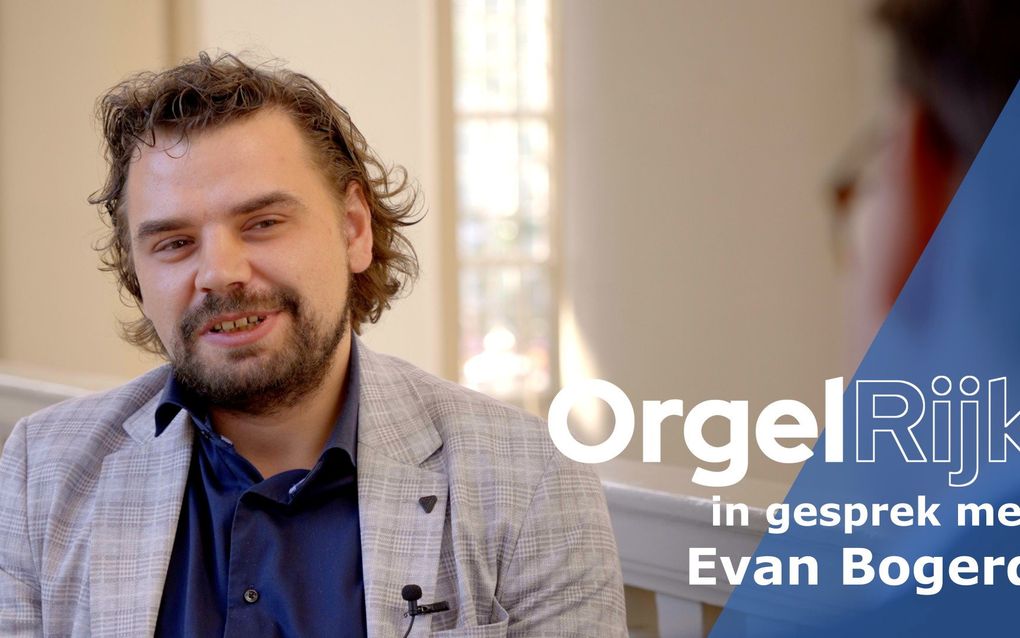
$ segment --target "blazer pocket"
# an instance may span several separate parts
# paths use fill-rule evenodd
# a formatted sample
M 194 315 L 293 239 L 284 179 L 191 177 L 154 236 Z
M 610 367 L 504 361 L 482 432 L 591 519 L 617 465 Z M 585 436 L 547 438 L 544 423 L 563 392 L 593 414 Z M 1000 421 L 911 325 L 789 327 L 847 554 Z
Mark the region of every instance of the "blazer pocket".
M 509 618 L 508 614 L 498 602 L 494 600 L 491 616 L 496 622 L 480 626 L 457 628 L 431 633 L 432 638 L 503 638 L 507 635 Z

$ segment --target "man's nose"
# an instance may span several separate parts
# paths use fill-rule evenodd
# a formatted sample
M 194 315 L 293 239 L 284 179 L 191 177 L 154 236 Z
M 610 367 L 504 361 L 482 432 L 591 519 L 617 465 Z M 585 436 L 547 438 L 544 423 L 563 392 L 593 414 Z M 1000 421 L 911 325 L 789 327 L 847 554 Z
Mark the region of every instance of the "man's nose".
M 246 247 L 242 240 L 226 230 L 210 230 L 203 239 L 200 249 L 201 257 L 196 279 L 196 288 L 203 292 L 223 292 L 233 287 L 246 285 L 251 278 L 251 269 Z

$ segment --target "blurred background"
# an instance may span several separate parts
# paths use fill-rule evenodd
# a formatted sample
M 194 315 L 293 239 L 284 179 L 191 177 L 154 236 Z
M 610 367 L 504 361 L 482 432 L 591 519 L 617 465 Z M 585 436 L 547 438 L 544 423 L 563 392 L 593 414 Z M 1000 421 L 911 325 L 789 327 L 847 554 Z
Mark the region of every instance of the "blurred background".
M 119 341 L 116 319 L 137 312 L 120 304 L 110 277 L 98 272 L 92 245 L 107 229 L 85 198 L 102 184 L 105 172 L 92 106 L 102 91 L 134 71 L 163 68 L 203 50 L 241 52 L 254 60 L 277 59 L 320 80 L 353 117 L 385 162 L 404 164 L 422 188 L 427 215 L 411 232 L 424 272 L 414 291 L 364 334 L 371 346 L 403 357 L 435 373 L 544 414 L 554 392 L 573 379 L 599 377 L 615 382 L 636 402 L 647 399 L 748 399 L 754 405 L 788 397 L 818 404 L 824 379 L 852 371 L 853 358 L 842 345 L 839 275 L 832 244 L 829 180 L 835 164 L 880 107 L 884 83 L 879 36 L 867 21 L 868 3 L 855 0 L 746 2 L 493 0 L 274 2 L 114 0 L 87 3 L 4 0 L 0 5 L 0 355 L 5 366 L 23 366 L 95 386 L 126 379 L 160 363 Z M 577 437 L 604 438 L 605 416 L 576 410 Z M 683 441 L 664 436 L 664 461 L 683 462 Z
M 641 400 L 683 399 L 689 405 L 711 398 L 749 400 L 752 415 L 776 398 L 796 398 L 823 414 L 823 380 L 852 373 L 860 352 L 845 345 L 839 263 L 834 249 L 830 183 L 834 168 L 878 114 L 889 94 L 885 44 L 869 20 L 870 3 L 857 0 L 690 1 L 686 0 L 309 0 L 299 3 L 241 0 L 102 0 L 88 3 L 2 0 L 0 18 L 0 372 L 90 389 L 106 388 L 161 363 L 118 340 L 116 317 L 131 317 L 90 247 L 107 230 L 87 200 L 106 174 L 92 109 L 99 94 L 130 73 L 167 67 L 202 50 L 246 53 L 252 61 L 276 58 L 324 83 L 386 162 L 404 164 L 421 186 L 428 215 L 410 233 L 423 267 L 417 287 L 363 335 L 371 347 L 406 358 L 422 368 L 543 414 L 558 389 L 573 380 L 598 377 L 619 385 L 637 406 Z M 691 462 L 676 419 L 664 424 L 662 465 L 641 465 L 640 431 L 618 464 L 603 469 L 608 479 L 697 496 L 689 480 Z M 752 503 L 781 499 L 798 468 L 754 459 L 737 496 Z M 584 442 L 604 440 L 612 423 L 600 405 L 581 405 L 572 414 L 572 430 Z M 628 592 L 636 627 L 656 615 L 654 604 L 636 588 Z

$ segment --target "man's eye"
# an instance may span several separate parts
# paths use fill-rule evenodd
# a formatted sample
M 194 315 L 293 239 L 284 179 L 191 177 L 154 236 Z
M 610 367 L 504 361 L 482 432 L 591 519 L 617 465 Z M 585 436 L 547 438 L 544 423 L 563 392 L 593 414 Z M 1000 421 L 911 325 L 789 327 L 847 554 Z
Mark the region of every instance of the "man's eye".
M 169 241 L 157 245 L 155 252 L 175 251 L 185 247 L 191 242 L 186 239 L 176 239 Z
M 263 229 L 271 227 L 277 225 L 279 222 L 279 220 L 273 219 L 264 219 L 252 224 L 251 229 Z

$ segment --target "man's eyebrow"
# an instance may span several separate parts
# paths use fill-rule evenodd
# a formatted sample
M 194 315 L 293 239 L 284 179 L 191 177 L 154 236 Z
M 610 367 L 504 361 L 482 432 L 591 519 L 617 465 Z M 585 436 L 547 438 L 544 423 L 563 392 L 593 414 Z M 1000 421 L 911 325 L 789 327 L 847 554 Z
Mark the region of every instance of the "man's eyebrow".
M 280 204 L 291 205 L 303 208 L 304 206 L 298 198 L 284 191 L 275 191 L 253 197 L 234 206 L 229 212 L 230 216 L 246 215 L 271 206 Z M 192 223 L 189 219 L 178 217 L 167 218 L 142 222 L 138 227 L 135 234 L 136 244 L 152 236 L 181 229 Z
M 230 212 L 231 215 L 241 215 L 251 213 L 270 206 L 278 204 L 286 204 L 301 207 L 303 207 L 302 202 L 296 197 L 284 191 L 274 191 L 266 194 L 256 196 L 233 207 Z

